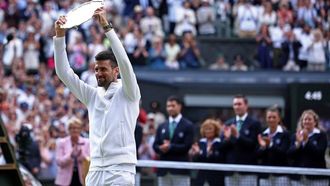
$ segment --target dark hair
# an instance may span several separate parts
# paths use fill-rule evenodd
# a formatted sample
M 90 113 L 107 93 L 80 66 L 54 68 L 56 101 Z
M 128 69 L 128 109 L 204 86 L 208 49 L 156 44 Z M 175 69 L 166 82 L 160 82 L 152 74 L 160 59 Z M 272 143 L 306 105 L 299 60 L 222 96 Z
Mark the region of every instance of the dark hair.
M 266 112 L 276 112 L 280 115 L 278 116 L 281 116 L 281 110 L 278 105 L 274 105 L 272 106 L 268 108 L 267 108 Z
M 243 61 L 244 61 L 244 57 L 240 54 L 236 54 L 234 57 L 234 61 L 238 60 L 239 59 Z
M 286 129 L 286 128 L 283 123 L 281 113 L 281 108 L 276 104 L 272 106 L 268 108 L 267 107 L 266 113 L 270 112 L 277 113 L 278 116 L 280 120 L 278 124 L 284 128 Z
M 97 61 L 108 60 L 110 61 L 112 67 L 116 67 L 118 66 L 116 58 L 113 52 L 109 50 L 105 50 L 105 51 L 100 52 L 95 56 L 95 60 Z
M 6 38 L 7 39 L 7 43 L 9 43 L 14 37 L 15 36 L 11 33 L 9 33 Z
M 245 95 L 241 94 L 238 94 L 234 96 L 234 100 L 235 98 L 242 99 L 243 99 L 245 104 L 248 104 L 248 100 Z
M 179 105 L 183 105 L 183 101 L 177 96 L 174 95 L 170 96 L 167 98 L 167 101 L 174 101 L 178 103 Z

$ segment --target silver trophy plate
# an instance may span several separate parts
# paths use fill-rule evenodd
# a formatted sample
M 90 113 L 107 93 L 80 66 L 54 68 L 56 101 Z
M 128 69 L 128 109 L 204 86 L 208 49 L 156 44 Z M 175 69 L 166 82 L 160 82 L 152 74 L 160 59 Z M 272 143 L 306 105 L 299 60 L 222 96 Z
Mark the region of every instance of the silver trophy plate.
M 75 8 L 71 10 L 67 13 L 66 18 L 67 22 L 63 25 L 60 27 L 66 29 L 78 26 L 83 23 L 87 21 L 92 18 L 96 9 L 104 6 L 104 4 L 103 0 L 93 0 L 82 4 Z

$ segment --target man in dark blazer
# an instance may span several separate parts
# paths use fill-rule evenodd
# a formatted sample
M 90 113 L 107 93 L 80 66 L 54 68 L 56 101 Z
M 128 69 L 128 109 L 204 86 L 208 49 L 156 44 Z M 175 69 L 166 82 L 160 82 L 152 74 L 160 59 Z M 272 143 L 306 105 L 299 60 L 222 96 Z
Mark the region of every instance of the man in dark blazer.
M 188 152 L 192 145 L 193 141 L 193 127 L 192 122 L 182 116 L 181 111 L 183 104 L 179 98 L 175 96 L 170 96 L 167 100 L 166 106 L 169 117 L 167 121 L 159 126 L 157 129 L 155 141 L 153 145 L 154 150 L 158 154 L 161 161 L 189 161 Z M 157 169 L 158 181 L 158 185 L 161 186 L 173 186 L 171 185 L 189 186 L 190 184 L 189 170 L 179 169 Z
M 242 95 L 236 95 L 233 100 L 233 108 L 236 116 L 232 118 L 225 122 L 225 132 L 227 135 L 223 136 L 224 140 L 225 162 L 231 164 L 245 164 L 256 165 L 257 163 L 256 151 L 258 143 L 257 137 L 261 130 L 261 126 L 260 123 L 248 115 L 248 101 L 246 97 Z M 255 175 L 243 174 L 229 174 L 225 177 L 225 181 L 226 185 L 251 185 L 249 186 L 257 185 L 257 178 Z

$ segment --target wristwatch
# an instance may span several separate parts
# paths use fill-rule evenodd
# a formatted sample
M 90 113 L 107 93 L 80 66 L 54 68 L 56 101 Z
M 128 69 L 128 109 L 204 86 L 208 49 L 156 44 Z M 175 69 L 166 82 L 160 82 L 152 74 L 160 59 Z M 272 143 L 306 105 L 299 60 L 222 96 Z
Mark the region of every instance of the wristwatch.
M 103 30 L 106 32 L 111 31 L 109 30 L 113 29 L 113 25 L 110 23 L 106 24 L 108 25 L 103 26 Z

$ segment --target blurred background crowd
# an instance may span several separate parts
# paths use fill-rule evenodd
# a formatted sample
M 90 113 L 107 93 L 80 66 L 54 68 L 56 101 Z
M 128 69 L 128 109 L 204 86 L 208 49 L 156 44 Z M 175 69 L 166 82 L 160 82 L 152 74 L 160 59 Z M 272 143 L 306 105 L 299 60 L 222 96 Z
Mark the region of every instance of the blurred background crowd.
M 188 1 L 179 0 L 114 0 L 105 2 L 106 10 L 121 38 L 133 65 L 153 69 L 183 69 L 208 68 L 216 70 L 235 70 L 264 69 L 324 71 L 329 69 L 329 1 L 321 0 L 195 0 Z M 64 15 L 73 8 L 84 2 L 76 0 L 2 0 L 0 12 L 0 39 L 2 56 L 2 65 L 8 75 L 12 68 L 23 65 L 27 72 L 37 72 L 40 66 L 44 65 L 49 69 L 53 69 L 53 51 L 52 47 L 53 25 L 54 20 L 60 15 Z M 97 52 L 108 47 L 109 43 L 100 32 L 100 28 L 90 21 L 68 32 L 68 51 L 72 65 L 77 72 L 81 73 L 92 65 L 93 57 Z M 252 64 L 246 64 L 246 56 L 243 52 L 239 53 L 232 59 L 226 58 L 222 51 L 218 51 L 217 61 L 205 61 L 200 51 L 198 39 L 203 37 L 222 38 L 245 38 L 255 40 L 257 44 Z
M 228 71 L 269 70 L 302 71 L 327 71 L 330 67 L 330 40 L 329 10 L 330 2 L 325 0 L 186 0 L 105 0 L 105 6 L 110 20 L 118 32 L 134 68 L 143 68 L 153 70 L 174 70 L 197 69 L 204 69 Z M 56 146 L 56 139 L 62 138 L 68 135 L 68 122 L 70 118 L 75 117 L 82 121 L 81 132 L 82 137 L 88 137 L 88 114 L 86 109 L 69 91 L 60 81 L 54 72 L 53 46 L 52 39 L 54 35 L 53 24 L 57 18 L 85 1 L 73 0 L 0 0 L 0 113 L 7 129 L 12 143 L 17 148 L 17 135 L 26 130 L 31 131 L 31 136 L 36 143 L 33 158 L 38 158 L 33 162 L 36 169 L 30 170 L 41 179 L 54 179 L 56 174 L 55 152 Z M 96 80 L 94 76 L 94 57 L 97 53 L 110 47 L 110 43 L 105 37 L 102 29 L 91 20 L 74 29 L 70 29 L 67 33 L 67 50 L 71 66 L 84 82 L 97 87 Z M 254 62 L 247 64 L 244 51 L 239 52 L 233 59 L 227 59 L 222 50 L 217 52 L 217 61 L 206 61 L 200 50 L 198 39 L 206 37 L 211 38 L 238 38 L 256 42 Z M 150 108 L 141 108 L 139 121 L 144 127 L 144 138 L 138 151 L 141 159 L 153 159 L 157 156 L 151 147 L 157 126 L 166 120 L 165 113 L 162 113 L 161 103 L 155 101 L 150 103 Z

